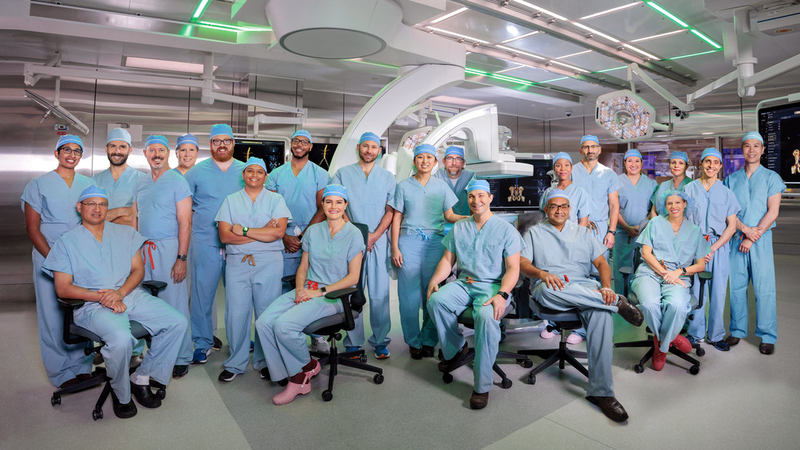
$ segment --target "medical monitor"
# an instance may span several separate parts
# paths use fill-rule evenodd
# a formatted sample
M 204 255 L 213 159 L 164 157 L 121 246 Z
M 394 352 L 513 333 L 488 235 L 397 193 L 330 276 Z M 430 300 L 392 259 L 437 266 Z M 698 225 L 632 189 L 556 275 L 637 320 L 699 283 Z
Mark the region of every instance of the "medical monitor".
M 263 159 L 267 167 L 267 172 L 269 173 L 284 163 L 285 142 L 277 140 L 268 140 L 244 139 L 242 140 L 237 140 L 234 147 L 234 158 L 246 162 L 249 157 L 255 157 Z
M 800 102 L 796 102 L 779 106 L 765 108 L 758 110 L 759 131 L 765 140 L 765 150 L 761 161 L 766 167 L 778 173 L 787 184 L 800 184 Z
M 488 180 L 494 198 L 491 204 L 492 210 L 505 211 L 515 211 L 538 210 L 540 197 L 551 184 L 551 178 L 548 173 L 552 168 L 553 160 L 529 159 L 517 158 L 516 162 L 529 164 L 534 167 L 534 176 L 493 179 Z

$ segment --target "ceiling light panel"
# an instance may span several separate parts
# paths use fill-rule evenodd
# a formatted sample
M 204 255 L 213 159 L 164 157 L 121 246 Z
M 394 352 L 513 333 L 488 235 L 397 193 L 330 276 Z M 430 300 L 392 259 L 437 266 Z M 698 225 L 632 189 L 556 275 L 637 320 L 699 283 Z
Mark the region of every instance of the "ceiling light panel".
M 585 16 L 580 18 L 580 20 L 587 20 L 598 17 L 615 13 L 634 7 L 639 7 L 643 6 L 644 2 L 642 1 L 633 2 L 605 10 Z
M 451 31 L 436 27 L 426 26 L 427 29 L 431 30 L 436 33 L 443 34 L 447 36 L 453 37 L 466 40 L 473 43 L 489 44 L 489 41 L 484 40 L 470 36 L 464 34 Z
M 518 6 L 522 6 L 526 8 L 531 12 L 540 12 L 544 14 L 549 17 L 555 18 L 561 20 L 567 20 L 567 18 L 557 13 L 547 9 L 542 8 L 539 6 L 527 1 L 523 0 L 512 0 L 510 1 Z
M 439 23 L 465 12 L 469 9 L 465 7 L 463 7 L 456 10 L 441 16 L 430 22 L 431 25 Z
M 632 43 L 643 42 L 652 40 L 657 39 L 662 39 L 667 37 L 677 35 L 675 34 L 687 33 L 688 31 L 684 29 L 677 30 L 658 34 L 636 39 L 629 41 Z
M 465 12 L 433 26 L 439 28 L 484 40 L 493 43 L 501 43 L 507 40 L 527 35 L 532 39 L 536 36 L 531 34 L 537 30 L 508 22 L 503 20 L 474 11 L 470 10 Z
M 500 42 L 502 44 L 507 44 L 518 40 L 527 38 L 535 35 L 541 33 L 540 31 L 533 31 L 528 33 L 527 33 L 510 38 Z

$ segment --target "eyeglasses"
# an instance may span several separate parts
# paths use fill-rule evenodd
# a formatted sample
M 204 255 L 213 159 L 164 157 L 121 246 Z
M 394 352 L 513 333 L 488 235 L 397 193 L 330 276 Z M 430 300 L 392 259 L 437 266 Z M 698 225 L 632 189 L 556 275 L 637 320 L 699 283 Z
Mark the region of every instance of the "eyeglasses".
M 100 209 L 104 209 L 108 207 L 108 203 L 106 202 L 97 203 L 95 202 L 91 202 L 85 203 L 87 202 L 80 202 L 84 205 L 92 209 L 99 207 Z
M 67 147 L 59 149 L 62 153 L 66 155 L 74 155 L 78 156 L 82 155 L 83 151 L 82 149 L 74 149 L 66 148 Z
M 547 209 L 551 211 L 557 211 L 562 210 L 566 211 L 569 210 L 570 206 L 569 204 L 555 205 L 557 204 L 550 204 L 552 205 L 547 205 Z
M 296 139 L 292 139 L 291 143 L 297 145 L 306 146 L 311 144 L 311 142 L 307 140 Z
M 463 160 L 463 158 L 456 156 L 449 156 L 443 159 L 446 161 L 462 162 Z
M 580 146 L 581 150 L 587 150 L 592 149 L 590 150 L 595 150 L 600 148 L 600 145 L 596 145 L 596 144 L 594 145 L 590 145 Z
M 218 146 L 223 144 L 226 145 L 230 145 L 233 143 L 233 139 L 229 138 L 225 138 L 227 139 L 213 139 L 210 141 L 212 145 Z

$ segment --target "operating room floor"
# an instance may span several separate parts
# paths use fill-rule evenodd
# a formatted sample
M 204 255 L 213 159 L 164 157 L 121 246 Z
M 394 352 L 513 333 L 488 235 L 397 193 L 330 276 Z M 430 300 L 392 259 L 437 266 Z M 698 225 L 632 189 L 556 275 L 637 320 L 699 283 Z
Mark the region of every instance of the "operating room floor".
M 109 399 L 103 420 L 92 422 L 91 411 L 100 389 L 62 397 L 60 406 L 52 407 L 49 400 L 52 392 L 40 360 L 34 302 L 0 302 L 0 449 L 88 448 L 199 449 L 425 448 L 430 449 L 527 448 L 531 447 L 640 449 L 645 448 L 797 448 L 800 437 L 800 391 L 798 358 L 789 355 L 800 342 L 800 305 L 797 294 L 800 260 L 794 239 L 800 226 L 800 208 L 782 214 L 781 227 L 786 233 L 775 233 L 779 337 L 774 356 L 759 355 L 757 338 L 752 335 L 726 354 L 707 346 L 699 375 L 689 375 L 687 364 L 671 356 L 663 372 L 654 372 L 648 365 L 642 375 L 631 370 L 643 353 L 641 349 L 615 349 L 614 354 L 615 393 L 630 415 L 628 423 L 614 424 L 584 399 L 586 381 L 571 367 L 560 372 L 554 366 L 538 376 L 536 385 L 526 385 L 527 370 L 509 361 L 501 365 L 515 384 L 507 390 L 494 386 L 487 409 L 472 412 L 467 404 L 472 387 L 472 371 L 468 366 L 455 371 L 453 384 L 443 384 L 434 359 L 411 360 L 402 339 L 394 294 L 391 358 L 377 362 L 370 352 L 370 362 L 385 369 L 385 383 L 376 386 L 369 374 L 341 367 L 331 402 L 323 402 L 320 394 L 327 384 L 327 368 L 312 381 L 312 393 L 284 406 L 274 406 L 270 399 L 282 388 L 261 379 L 252 368 L 229 384 L 216 381 L 228 349 L 212 353 L 206 365 L 192 365 L 187 376 L 170 384 L 164 406 L 153 411 L 140 407 L 137 417 L 124 421 L 114 417 Z M 540 325 L 510 332 L 502 348 L 548 348 L 558 343 L 539 339 Z M 644 337 L 644 328 L 634 329 L 615 316 L 615 342 Z M 222 327 L 224 307 L 220 288 L 218 310 Z M 216 332 L 224 341 L 224 329 Z

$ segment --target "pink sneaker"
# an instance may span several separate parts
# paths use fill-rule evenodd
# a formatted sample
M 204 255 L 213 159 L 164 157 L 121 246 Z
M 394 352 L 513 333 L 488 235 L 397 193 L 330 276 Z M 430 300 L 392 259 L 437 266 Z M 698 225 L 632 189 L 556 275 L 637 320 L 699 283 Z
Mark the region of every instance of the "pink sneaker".
M 306 373 L 305 381 L 301 384 L 298 384 L 290 381 L 282 392 L 273 397 L 273 403 L 276 405 L 283 405 L 291 402 L 299 395 L 303 395 L 307 394 L 311 391 L 310 380 L 311 376 L 310 373 Z
M 578 334 L 573 332 L 567 337 L 566 342 L 569 344 L 573 345 L 581 343 L 584 339 L 583 337 L 582 337 Z
M 557 334 L 547 330 L 547 328 L 545 328 L 541 331 L 540 336 L 543 339 L 550 339 L 557 336 Z

